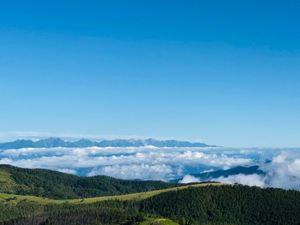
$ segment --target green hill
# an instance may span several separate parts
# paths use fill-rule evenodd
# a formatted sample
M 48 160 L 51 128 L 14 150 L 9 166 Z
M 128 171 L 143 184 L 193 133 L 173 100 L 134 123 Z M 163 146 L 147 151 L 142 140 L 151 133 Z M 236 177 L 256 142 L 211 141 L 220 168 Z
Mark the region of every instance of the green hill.
M 158 188 L 158 186 L 148 184 L 166 184 L 159 182 L 126 181 L 103 177 L 91 178 L 101 182 L 105 178 L 105 193 L 113 192 L 111 196 L 102 196 L 86 198 L 80 197 L 73 199 L 59 199 L 63 196 L 71 197 L 70 193 L 77 193 L 73 190 L 81 190 L 76 186 L 80 180 L 85 178 L 44 170 L 29 170 L 16 168 L 8 166 L 1 166 L 0 175 L 0 187 L 3 193 L 0 194 L 0 225 L 124 225 L 300 225 L 300 192 L 269 188 L 265 189 L 238 185 L 225 185 L 218 183 L 194 184 L 126 194 L 126 193 L 134 190 L 135 185 L 145 189 Z M 47 197 L 31 196 L 37 186 L 44 190 L 39 193 L 45 196 L 52 194 L 53 198 Z M 97 182 L 86 183 L 84 194 L 97 187 Z M 30 195 L 15 195 L 20 190 L 27 190 Z M 115 195 L 116 187 L 121 187 L 122 195 Z M 59 187 L 64 191 L 57 192 L 57 188 L 53 189 L 48 185 Z M 58 193 L 62 194 L 57 199 Z M 115 188 L 112 192 L 109 188 Z M 49 178 L 46 183 L 47 175 Z M 67 182 L 62 179 L 66 178 Z
M 24 195 L 9 194 L 5 193 L 0 193 L 0 200 L 12 204 L 17 204 L 20 202 L 27 202 L 42 205 L 47 205 L 51 204 L 55 205 L 68 204 L 89 204 L 101 202 L 106 201 L 138 201 L 146 199 L 166 192 L 177 191 L 188 188 L 193 187 L 197 187 L 214 186 L 225 185 L 220 183 L 200 183 L 199 184 L 181 185 L 183 186 L 148 191 L 121 195 L 103 196 L 87 198 L 67 199 L 52 199 L 43 197 Z
M 153 225 L 168 225 L 168 224 L 172 225 L 177 223 L 157 215 L 149 217 L 147 213 L 140 212 L 138 203 L 144 200 L 163 193 L 183 190 L 192 187 L 218 186 L 222 184 L 216 183 L 206 183 L 204 184 L 195 184 L 150 191 L 123 195 L 106 196 L 68 200 L 56 200 L 42 197 L 7 194 L 4 193 L 0 194 L 0 224 L 18 224 L 23 225 L 31 224 L 35 225 L 50 224 L 63 224 L 67 225 L 78 224 L 106 224 L 128 224 L 140 224 L 138 223 Z M 39 222 L 43 220 L 43 224 Z
M 22 195 L 31 195 L 56 199 L 71 199 L 88 197 L 101 196 L 124 194 L 140 192 L 165 188 L 177 186 L 173 184 L 157 181 L 145 181 L 125 180 L 117 179 L 105 176 L 85 177 L 80 177 L 73 175 L 42 169 L 27 169 L 19 168 L 7 165 L 0 165 L 0 193 L 6 193 Z
M 184 221 L 188 224 L 205 224 L 218 225 L 225 224 L 248 225 L 300 225 L 300 192 L 296 191 L 288 191 L 279 189 L 269 188 L 264 189 L 256 187 L 252 187 L 237 185 L 221 185 L 215 186 L 192 187 L 175 191 L 166 192 L 141 201 L 140 206 L 140 210 L 149 213 L 172 219 L 176 221 Z
M 71 200 L 57 200 L 45 199 L 40 197 L 20 196 L 5 194 L 0 194 L 0 224 L 7 225 L 77 225 L 81 224 L 92 225 L 102 225 L 106 224 L 119 225 L 157 225 L 161 224 L 180 225 L 300 225 L 300 192 L 294 191 L 287 191 L 279 189 L 265 189 L 236 185 L 206 184 L 194 184 L 188 186 L 165 189 L 136 194 L 87 199 Z

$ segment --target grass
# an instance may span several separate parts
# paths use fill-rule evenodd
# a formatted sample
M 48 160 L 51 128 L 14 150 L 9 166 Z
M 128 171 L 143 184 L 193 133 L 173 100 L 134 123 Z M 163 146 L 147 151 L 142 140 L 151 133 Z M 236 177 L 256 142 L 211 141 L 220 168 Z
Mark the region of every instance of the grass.
M 179 224 L 168 219 L 162 218 L 147 218 L 147 219 L 139 224 L 140 225 L 177 225 Z
M 132 200 L 143 200 L 162 193 L 172 191 L 176 191 L 192 187 L 216 186 L 222 185 L 224 184 L 216 183 L 202 183 L 200 184 L 192 184 L 183 186 L 164 189 L 137 193 L 123 195 L 109 196 L 105 196 L 89 198 L 78 199 L 68 200 L 55 200 L 47 198 L 31 196 L 20 195 L 8 194 L 0 194 L 0 202 L 4 202 L 12 204 L 16 204 L 21 201 L 25 201 L 39 204 L 43 205 L 50 204 L 89 204 L 98 202 L 102 201 L 113 200 L 127 201 Z
M 4 192 L 8 193 L 14 190 L 16 186 L 16 184 L 11 177 L 10 173 L 4 170 L 0 170 L 0 192 Z

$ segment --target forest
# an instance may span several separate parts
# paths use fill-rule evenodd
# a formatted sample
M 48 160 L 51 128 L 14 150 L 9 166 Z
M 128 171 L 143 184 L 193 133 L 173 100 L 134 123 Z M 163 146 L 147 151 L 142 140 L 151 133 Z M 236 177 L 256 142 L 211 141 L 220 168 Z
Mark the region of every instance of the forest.
M 81 177 L 69 174 L 43 169 L 29 169 L 19 168 L 8 165 L 0 165 L 0 193 L 6 193 L 22 195 L 29 195 L 52 198 L 55 199 L 70 199 L 87 197 L 91 197 L 113 195 L 132 193 L 172 187 L 177 186 L 178 184 L 155 181 L 124 180 L 123 180 L 105 176 Z
M 2 184 L 9 185 L 21 184 L 20 180 L 16 181 L 13 176 L 9 177 L 2 170 L 1 174 L 2 190 L 0 196 L 0 224 L 7 225 L 78 225 L 82 224 L 91 225 L 187 225 L 300 225 L 300 192 L 296 191 L 270 188 L 262 188 L 237 185 L 227 185 L 219 183 L 210 183 L 183 185 L 175 187 L 162 187 L 158 190 L 145 191 L 135 194 L 124 195 L 128 189 L 121 195 L 116 195 L 91 198 L 82 197 L 74 199 L 55 199 L 18 194 L 5 192 Z M 55 182 L 57 172 L 44 170 L 40 171 L 19 169 L 19 173 L 30 176 L 34 179 L 35 174 L 48 173 L 54 175 L 48 181 Z M 64 183 L 65 190 L 72 190 L 73 186 L 67 189 L 69 183 Z M 60 196 L 55 193 L 56 189 L 52 189 L 54 197 Z M 150 188 L 160 188 L 154 185 Z M 127 182 L 132 185 L 133 180 Z M 58 185 L 63 181 L 58 180 Z M 95 184 L 91 183 L 92 188 Z

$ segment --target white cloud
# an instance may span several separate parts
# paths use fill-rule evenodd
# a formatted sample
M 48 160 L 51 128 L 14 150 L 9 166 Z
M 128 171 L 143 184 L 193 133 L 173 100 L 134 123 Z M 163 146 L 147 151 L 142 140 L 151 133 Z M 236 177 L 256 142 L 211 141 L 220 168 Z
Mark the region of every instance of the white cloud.
M 76 173 L 76 170 L 69 169 L 65 168 L 66 169 L 58 169 L 59 173 L 60 172 L 71 174 L 76 175 L 77 171 Z
M 269 164 L 264 165 L 263 169 L 267 172 L 266 179 L 266 185 L 268 186 L 289 189 L 295 189 L 300 190 L 300 152 L 298 151 L 285 151 L 274 157 L 271 163 Z
M 106 175 L 126 179 L 145 179 L 166 180 L 175 178 L 184 177 L 181 182 L 192 182 L 200 180 L 186 174 L 193 173 L 200 173 L 206 170 L 226 169 L 242 165 L 252 165 L 257 163 L 261 163 L 261 168 L 266 174 L 265 176 L 261 175 L 239 175 L 217 178 L 217 181 L 229 183 L 239 183 L 247 185 L 300 189 L 300 150 L 292 150 L 234 149 L 212 148 L 207 149 L 197 148 L 154 148 L 149 146 L 147 147 L 110 147 L 102 148 L 98 147 L 82 148 L 33 148 L 11 149 L 0 151 L 0 163 L 29 168 L 43 168 L 61 171 L 73 174 L 96 175 Z M 271 163 L 264 163 L 265 159 L 270 159 Z
M 74 173 L 74 171 L 85 169 L 88 175 L 97 175 L 102 174 L 127 179 L 153 179 L 164 180 L 184 175 L 185 167 L 198 167 L 203 165 L 207 168 L 213 167 L 216 168 L 228 168 L 239 165 L 243 165 L 251 163 L 252 159 L 230 156 L 224 154 L 204 152 L 198 148 L 154 148 L 150 146 L 148 147 L 131 147 L 123 148 L 107 147 L 103 148 L 99 147 L 81 148 L 34 148 L 10 149 L 0 152 L 0 160 L 13 165 L 21 167 L 34 168 L 44 168 L 58 170 L 68 169 L 69 172 Z
M 233 184 L 237 183 L 249 186 L 255 186 L 264 187 L 265 185 L 264 181 L 264 177 L 256 174 L 247 175 L 241 174 L 237 174 L 239 175 L 234 175 L 226 177 L 221 177 L 212 179 L 213 181 L 217 181 L 222 183 Z M 188 174 L 189 175 L 185 175 L 182 180 L 179 181 L 179 183 L 192 183 L 208 181 L 209 180 L 202 180 L 196 177 L 192 176 Z
M 3 158 L 1 159 L 0 160 L 0 164 L 12 164 L 13 162 L 14 161 L 8 158 Z
M 246 158 L 230 157 L 224 154 L 219 155 L 214 153 L 214 154 L 203 153 L 200 149 L 172 148 L 133 147 L 125 148 L 105 148 L 93 147 L 91 148 L 34 148 L 12 149 L 6 150 L 0 153 L 0 157 L 11 159 L 15 165 L 21 165 L 23 164 L 30 167 L 53 166 L 67 165 L 74 168 L 87 168 L 91 167 L 128 164 L 134 163 L 139 164 L 158 164 L 185 165 L 203 165 L 226 168 L 238 165 L 242 165 L 251 163 L 251 159 Z
M 185 175 L 182 180 L 181 180 L 178 182 L 184 184 L 191 183 L 195 183 L 200 182 L 200 179 L 197 178 L 188 174 L 189 175 Z
M 172 168 L 169 166 L 164 164 L 160 165 L 156 164 L 152 165 L 148 164 L 134 164 L 130 165 L 116 165 L 106 166 L 95 169 L 94 169 L 87 175 L 91 176 L 100 175 L 98 174 L 110 176 L 123 179 L 133 179 L 154 180 L 164 180 L 169 176 L 172 174 Z
M 255 186 L 264 187 L 265 185 L 264 178 L 265 180 L 264 176 L 259 175 L 255 174 L 247 175 L 241 174 L 237 174 L 239 175 L 234 175 L 226 177 L 220 177 L 213 180 L 223 183 L 233 184 L 238 183 L 244 185 L 251 186 Z
M 288 165 L 288 169 L 289 173 L 298 178 L 300 178 L 300 159 L 296 159 Z

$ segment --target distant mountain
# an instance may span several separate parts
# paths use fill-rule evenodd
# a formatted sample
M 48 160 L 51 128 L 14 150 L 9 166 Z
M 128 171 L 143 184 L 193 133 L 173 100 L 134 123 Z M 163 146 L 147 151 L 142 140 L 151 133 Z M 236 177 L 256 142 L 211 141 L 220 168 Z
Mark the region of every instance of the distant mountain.
M 235 167 L 225 170 L 219 170 L 207 172 L 190 174 L 192 176 L 198 178 L 202 181 L 206 181 L 213 180 L 220 177 L 227 177 L 235 175 L 243 174 L 244 175 L 249 175 L 254 174 L 263 175 L 266 173 L 260 169 L 259 170 L 259 166 L 255 165 L 256 166 L 248 166 L 250 167 L 243 166 L 239 166 Z M 176 179 L 171 181 L 171 182 L 176 183 L 183 179 L 184 178 L 179 178 L 181 179 Z
M 0 150 L 10 149 L 31 148 L 42 148 L 65 147 L 74 147 L 78 148 L 91 147 L 141 147 L 145 146 L 164 147 L 217 147 L 213 145 L 208 145 L 203 143 L 183 141 L 169 140 L 164 140 L 146 139 L 142 140 L 138 139 L 121 139 L 109 140 L 93 141 L 86 139 L 81 139 L 77 141 L 66 141 L 62 139 L 58 138 L 49 138 L 43 139 L 37 141 L 27 140 L 18 140 L 4 143 L 0 143 Z
M 192 176 L 197 177 L 201 179 L 211 179 L 221 177 L 226 177 L 234 175 L 243 174 L 243 175 L 260 174 L 264 174 L 264 172 L 258 168 L 260 167 L 258 166 L 252 166 L 248 167 L 242 166 L 238 166 L 225 170 L 220 170 L 208 172 L 206 172 L 198 174 L 191 174 Z

